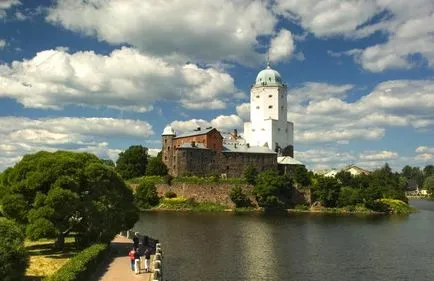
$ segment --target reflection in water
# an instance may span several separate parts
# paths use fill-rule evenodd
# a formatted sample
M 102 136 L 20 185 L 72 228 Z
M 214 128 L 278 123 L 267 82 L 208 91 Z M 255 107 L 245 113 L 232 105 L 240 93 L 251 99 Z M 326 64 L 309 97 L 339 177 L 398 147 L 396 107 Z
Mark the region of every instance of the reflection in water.
M 160 239 L 163 246 L 165 280 L 176 281 L 192 280 L 203 281 L 242 281 L 323 280 L 343 281 L 352 280 L 434 280 L 434 244 L 431 240 L 434 232 L 434 201 L 420 201 L 411 203 L 422 210 L 407 217 L 364 216 L 284 215 L 269 215 L 247 214 L 238 215 L 222 213 L 142 213 L 141 218 L 134 229 Z

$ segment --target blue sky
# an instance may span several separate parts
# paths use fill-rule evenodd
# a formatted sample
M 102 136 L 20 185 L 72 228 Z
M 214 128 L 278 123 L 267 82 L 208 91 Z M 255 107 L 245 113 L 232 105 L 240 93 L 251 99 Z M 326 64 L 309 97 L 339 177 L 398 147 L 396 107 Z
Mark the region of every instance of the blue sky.
M 288 88 L 288 118 L 295 124 L 295 157 L 312 169 L 331 168 L 355 164 L 371 170 L 387 162 L 397 170 L 407 164 L 421 167 L 434 162 L 434 3 L 430 0 L 347 0 L 274 0 L 157 1 L 153 0 L 64 0 L 48 1 L 0 0 L 0 171 L 20 160 L 23 155 L 41 150 L 65 149 L 92 152 L 103 158 L 116 159 L 119 152 L 134 144 L 144 144 L 153 155 L 161 148 L 160 135 L 165 125 L 171 125 L 179 133 L 201 126 L 213 126 L 225 132 L 236 128 L 241 131 L 249 115 L 249 92 L 258 72 L 266 65 L 268 52 L 272 67 L 279 71 Z

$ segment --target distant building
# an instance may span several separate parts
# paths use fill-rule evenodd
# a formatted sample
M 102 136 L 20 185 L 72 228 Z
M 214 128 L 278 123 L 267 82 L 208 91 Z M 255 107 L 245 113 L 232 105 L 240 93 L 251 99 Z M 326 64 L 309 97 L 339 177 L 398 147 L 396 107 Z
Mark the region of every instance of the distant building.
M 212 174 L 219 174 L 231 177 L 240 176 L 249 165 L 253 165 L 259 172 L 269 168 L 277 169 L 279 164 L 284 167 L 303 164 L 293 158 L 293 123 L 287 121 L 287 87 L 282 81 L 279 73 L 268 66 L 258 73 L 255 84 L 251 88 L 251 100 L 250 122 L 244 123 L 244 137 L 240 136 L 236 129 L 231 133 L 223 133 L 214 128 L 199 128 L 194 131 L 176 135 L 175 131 L 170 127 L 165 128 L 162 135 L 162 141 L 163 145 L 162 152 L 163 161 L 168 168 L 170 174 L 174 176 L 191 175 L 204 176 Z
M 337 169 L 333 169 L 329 171 L 323 171 L 323 175 L 327 177 L 335 177 L 338 172 L 344 171 L 348 172 L 352 175 L 355 176 L 363 174 L 368 175 L 370 172 L 366 170 L 354 165 L 351 165 L 339 170 Z

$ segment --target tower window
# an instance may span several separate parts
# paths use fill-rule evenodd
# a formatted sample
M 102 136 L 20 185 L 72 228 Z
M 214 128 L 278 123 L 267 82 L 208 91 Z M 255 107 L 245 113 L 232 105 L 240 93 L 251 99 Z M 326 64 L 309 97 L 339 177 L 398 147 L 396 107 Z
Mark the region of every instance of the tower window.
M 278 131 L 280 131 L 280 128 L 278 128 Z
M 257 106 L 256 109 L 259 109 L 261 107 Z
M 259 98 L 259 95 L 257 95 L 256 98 Z
M 271 95 L 267 96 L 271 98 L 273 96 Z
M 252 132 L 255 132 L 255 129 L 252 129 Z
M 270 109 L 274 106 L 271 105 L 269 105 L 268 108 Z
M 260 130 L 265 131 L 265 129 L 263 128 Z
M 285 107 L 281 106 L 281 110 L 282 109 Z
M 281 98 L 283 98 L 283 95 L 281 95 Z

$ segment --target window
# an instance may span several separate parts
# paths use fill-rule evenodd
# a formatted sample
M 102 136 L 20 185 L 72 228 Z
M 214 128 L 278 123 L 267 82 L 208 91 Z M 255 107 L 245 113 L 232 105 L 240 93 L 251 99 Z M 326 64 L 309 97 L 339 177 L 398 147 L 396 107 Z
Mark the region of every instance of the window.
M 270 98 L 273 96 L 271 95 L 267 96 Z
M 256 109 L 259 109 L 261 107 L 257 106 L 256 105 Z
M 280 128 L 278 128 L 278 131 L 280 131 Z
M 268 108 L 270 109 L 274 106 L 271 105 L 269 105 Z
M 165 139 L 165 145 L 167 143 L 167 139 Z
M 265 129 L 263 128 L 260 130 L 265 131 Z
M 283 105 L 282 107 L 281 105 L 281 109 L 284 109 Z
M 167 160 L 167 156 L 165 156 L 164 159 Z
M 256 98 L 259 98 L 259 95 L 257 95 Z
M 255 132 L 255 129 L 252 129 L 252 132 Z
M 283 95 L 281 95 L 281 98 L 283 98 Z

